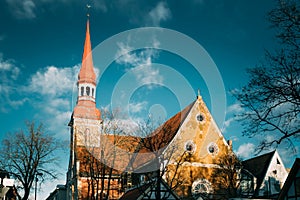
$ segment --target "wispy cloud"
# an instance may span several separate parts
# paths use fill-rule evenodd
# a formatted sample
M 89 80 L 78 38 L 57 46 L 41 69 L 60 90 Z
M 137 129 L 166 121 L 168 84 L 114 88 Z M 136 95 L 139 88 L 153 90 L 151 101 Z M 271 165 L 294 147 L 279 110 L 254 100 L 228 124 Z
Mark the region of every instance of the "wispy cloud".
M 236 113 L 234 114 L 241 112 L 245 110 L 242 108 L 240 103 L 237 102 L 233 104 L 228 107 L 227 110 L 228 113 Z
M 74 5 L 78 5 L 82 2 L 78 1 L 66 0 L 5 0 L 8 6 L 9 10 L 14 17 L 18 19 L 33 19 L 37 17 L 41 10 L 45 11 L 46 10 L 50 8 L 57 8 L 57 4 L 66 4 L 66 3 Z
M 168 5 L 166 1 L 160 1 L 156 4 L 152 3 L 145 3 L 144 1 L 126 0 L 116 0 L 112 1 L 108 0 L 98 0 L 91 2 L 91 6 L 96 10 L 105 13 L 112 12 L 117 13 L 127 18 L 129 23 L 135 24 L 141 26 L 160 26 L 161 23 L 171 19 L 171 10 Z M 41 10 L 43 10 L 43 13 L 48 10 L 54 10 L 64 5 L 73 6 L 79 6 L 83 7 L 85 3 L 81 1 L 63 0 L 5 0 L 7 4 L 10 11 L 15 18 L 20 19 L 34 19 L 42 13 Z M 61 6 L 56 6 L 59 4 Z
M 252 143 L 247 143 L 240 145 L 237 151 L 236 150 L 236 154 L 239 158 L 240 157 L 244 159 L 248 159 L 249 157 L 254 155 L 255 149 L 255 145 Z
M 171 11 L 168 6 L 166 2 L 158 2 L 158 3 L 148 14 L 148 19 L 149 19 L 151 24 L 150 25 L 156 26 L 160 26 L 161 22 L 169 20 L 171 17 Z
M 226 114 L 227 115 L 227 119 L 226 119 L 222 128 L 222 132 L 226 132 L 226 130 L 233 122 L 237 121 L 237 119 L 236 115 L 244 111 L 244 110 L 241 106 L 239 102 L 237 102 L 233 104 L 229 106 L 228 106 Z
M 29 91 L 39 93 L 42 95 L 58 96 L 63 95 L 72 91 L 74 84 L 76 80 L 76 76 L 75 72 L 79 70 L 79 65 L 76 66 L 71 68 L 70 67 L 64 68 L 58 68 L 54 66 L 50 66 L 37 72 L 31 77 L 30 82 L 28 88 Z
M 129 107 L 128 111 L 129 110 L 134 113 L 138 113 L 145 109 L 148 103 L 147 101 L 142 101 L 144 102 L 131 103 L 130 102 Z
M 126 66 L 126 68 L 127 72 L 132 73 L 139 84 L 144 85 L 148 85 L 149 88 L 151 88 L 153 84 L 162 84 L 163 82 L 163 77 L 160 73 L 158 68 L 156 68 L 152 65 L 153 63 L 153 59 L 157 57 L 158 55 L 158 50 L 150 48 L 137 51 L 133 51 L 134 49 L 128 45 L 123 43 L 118 43 L 119 49 L 116 54 L 116 62 L 119 64 Z M 158 46 L 159 42 L 158 41 L 154 39 L 153 42 L 153 46 Z
M 156 3 L 145 3 L 145 1 L 127 0 L 116 0 L 112 1 L 108 0 L 98 0 L 100 1 L 95 1 L 93 6 L 104 13 L 111 12 L 117 12 L 127 18 L 128 18 L 129 23 L 136 24 L 140 26 L 160 26 L 162 22 L 164 22 L 171 19 L 172 15 L 171 10 L 168 5 L 166 1 L 160 1 Z
M 72 93 L 77 79 L 76 76 L 78 73 L 80 65 L 76 65 L 72 67 L 59 68 L 54 66 L 49 66 L 37 72 L 31 76 L 29 83 L 26 90 L 28 94 L 29 93 L 33 94 L 35 98 L 31 100 L 33 105 L 41 111 L 34 117 L 38 118 L 41 116 L 47 115 L 48 117 L 43 119 L 49 126 L 50 131 L 59 131 L 67 129 L 67 124 L 70 118 L 72 112 L 71 108 L 72 98 Z M 60 123 L 60 126 L 56 125 Z
M 10 9 L 15 16 L 16 18 L 23 19 L 31 19 L 36 17 L 35 11 L 36 7 L 36 5 L 34 1 L 32 0 L 6 0 L 7 4 L 9 5 Z
M 17 109 L 18 107 L 23 105 L 28 99 L 24 97 L 17 97 L 20 92 L 20 86 L 16 85 L 16 81 L 19 77 L 20 72 L 20 68 L 16 66 L 14 60 L 4 60 L 2 54 L 0 54 L 0 80 L 1 78 L 0 85 L 0 111 L 5 113 L 10 111 L 10 109 Z

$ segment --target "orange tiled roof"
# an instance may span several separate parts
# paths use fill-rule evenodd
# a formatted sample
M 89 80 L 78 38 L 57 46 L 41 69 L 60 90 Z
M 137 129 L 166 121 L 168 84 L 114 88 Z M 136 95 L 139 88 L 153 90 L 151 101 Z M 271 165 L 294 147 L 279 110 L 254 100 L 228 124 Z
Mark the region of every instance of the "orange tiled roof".
M 149 137 L 143 138 L 135 136 L 114 135 L 110 134 L 106 134 L 101 136 L 101 147 L 93 148 L 92 150 L 94 156 L 100 158 L 101 156 L 101 149 L 103 149 L 102 156 L 106 159 L 106 162 L 110 162 L 113 150 L 118 157 L 114 160 L 114 166 L 118 167 L 118 169 L 139 171 L 137 170 L 150 164 L 156 164 L 155 158 L 157 158 L 172 140 L 175 136 L 179 129 L 195 102 L 193 102 L 181 111 L 176 114 L 168 120 L 162 125 L 153 132 Z M 88 150 L 91 152 L 91 149 Z

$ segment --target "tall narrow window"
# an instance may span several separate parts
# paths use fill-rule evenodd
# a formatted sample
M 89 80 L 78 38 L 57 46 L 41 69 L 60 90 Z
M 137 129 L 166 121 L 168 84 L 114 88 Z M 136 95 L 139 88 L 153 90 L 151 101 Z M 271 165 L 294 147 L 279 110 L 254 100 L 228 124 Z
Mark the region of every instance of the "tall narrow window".
M 90 87 L 86 87 L 86 93 L 88 97 L 90 94 Z
M 81 96 L 85 95 L 84 94 L 84 87 L 81 87 Z
M 94 98 L 94 88 L 92 88 L 92 95 Z

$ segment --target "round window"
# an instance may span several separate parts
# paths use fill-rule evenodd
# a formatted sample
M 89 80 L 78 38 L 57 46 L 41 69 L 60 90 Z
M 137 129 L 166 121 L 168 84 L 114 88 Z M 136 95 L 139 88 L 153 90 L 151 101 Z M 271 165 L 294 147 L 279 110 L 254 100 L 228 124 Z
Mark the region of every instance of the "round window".
M 219 150 L 217 144 L 213 142 L 209 144 L 207 149 L 210 154 L 215 155 L 217 154 Z
M 206 119 L 205 118 L 203 114 L 199 114 L 197 116 L 196 115 L 197 121 L 202 122 Z
M 196 147 L 195 143 L 191 140 L 190 140 L 186 142 L 184 146 L 185 151 L 190 152 L 188 153 L 193 153 L 195 151 Z

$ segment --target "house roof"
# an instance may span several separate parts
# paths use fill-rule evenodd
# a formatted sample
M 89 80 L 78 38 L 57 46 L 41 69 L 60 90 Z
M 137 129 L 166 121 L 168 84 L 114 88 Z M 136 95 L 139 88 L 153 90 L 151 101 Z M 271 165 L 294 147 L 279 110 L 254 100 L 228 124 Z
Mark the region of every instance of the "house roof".
M 118 200 L 128 200 L 137 199 L 152 185 L 148 183 L 149 184 L 145 184 L 139 187 L 134 188 L 130 189 L 124 193 L 124 195 Z
M 156 188 L 157 181 L 152 181 L 154 182 L 149 182 L 142 185 L 138 187 L 136 187 L 125 192 L 123 196 L 119 199 L 122 200 L 143 199 L 155 199 L 155 194 L 157 187 Z M 173 199 L 178 200 L 180 199 L 177 195 L 168 185 L 164 180 L 160 180 L 160 186 L 161 192 L 160 192 L 165 198 L 163 199 Z
M 285 197 L 291 186 L 296 176 L 299 171 L 300 167 L 300 158 L 296 158 L 296 159 L 286 180 L 284 184 L 282 189 L 281 190 L 279 195 L 278 200 L 282 200 L 286 198 Z
M 272 152 L 255 157 L 248 160 L 243 161 L 242 164 L 244 168 L 245 169 L 252 173 L 257 179 L 257 188 L 259 188 L 263 181 L 263 179 L 264 179 L 271 161 L 276 151 L 272 151 Z
M 145 148 L 146 148 L 151 151 L 157 151 L 167 146 L 175 136 L 192 108 L 196 101 L 194 101 L 186 107 L 181 111 L 176 114 L 169 119 L 162 125 L 155 130 L 149 137 L 146 137 L 144 142 L 145 144 Z
M 140 144 L 135 150 L 136 153 L 141 153 L 141 155 L 145 152 L 153 152 L 152 156 L 148 157 L 147 161 L 143 163 L 145 164 L 140 165 L 136 168 L 135 169 L 136 172 L 146 171 L 150 171 L 154 169 L 157 169 L 157 162 L 156 158 L 165 150 L 175 136 L 189 113 L 195 102 L 195 101 L 186 107 L 181 111 L 177 113 L 158 128 L 148 137 L 144 138 L 141 138 L 140 143 Z M 132 159 L 136 159 L 135 157 Z
M 79 155 L 82 160 L 84 156 L 89 156 L 93 155 L 94 157 L 99 159 L 104 157 L 101 154 L 101 149 L 103 150 L 102 154 L 107 158 L 106 162 L 110 162 L 110 158 L 112 155 L 112 146 L 116 146 L 116 153 L 114 153 L 120 157 L 115 159 L 114 164 L 110 164 L 122 171 L 129 170 L 133 170 L 137 172 L 145 171 L 152 171 L 157 169 L 157 162 L 155 158 L 159 158 L 158 157 L 173 139 L 184 121 L 189 113 L 195 102 L 195 101 L 186 107 L 181 111 L 177 113 L 158 128 L 149 136 L 144 138 L 135 136 L 131 136 L 117 135 L 109 134 L 101 135 L 102 147 L 89 147 L 83 146 L 80 148 L 83 153 Z M 131 158 L 127 155 L 131 153 Z

